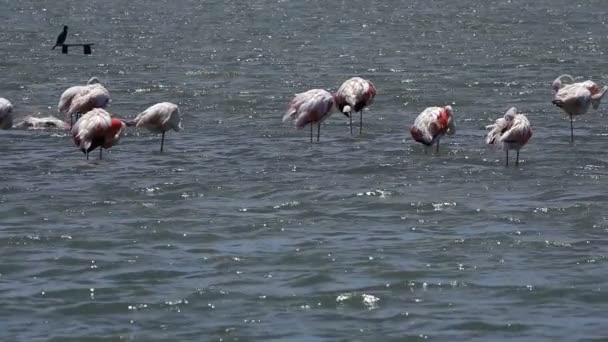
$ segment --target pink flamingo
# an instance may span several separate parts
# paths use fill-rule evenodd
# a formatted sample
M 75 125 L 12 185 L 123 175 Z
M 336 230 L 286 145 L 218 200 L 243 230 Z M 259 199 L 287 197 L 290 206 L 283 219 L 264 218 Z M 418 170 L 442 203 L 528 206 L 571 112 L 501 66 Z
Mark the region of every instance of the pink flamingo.
M 448 105 L 444 107 L 428 107 L 420 114 L 419 114 L 410 130 L 411 135 L 414 140 L 427 146 L 431 146 L 436 143 L 436 152 L 439 152 L 439 143 L 441 136 L 448 134 L 449 135 L 454 135 L 456 130 L 453 115 L 454 115 L 452 107 Z M 427 151 L 425 148 L 425 154 Z
M 331 115 L 332 111 L 335 106 L 335 102 L 332 94 L 325 90 L 321 89 L 313 89 L 302 93 L 296 94 L 290 103 L 287 111 L 283 118 L 283 123 L 292 118 L 295 122 L 295 126 L 300 130 L 308 124 L 311 126 L 310 135 L 311 144 L 313 141 L 313 124 L 317 123 L 318 128 L 317 133 L 317 143 L 320 138 L 320 131 L 321 123 Z
M 337 108 L 345 115 L 350 118 L 350 132 L 352 136 L 352 116 L 353 112 L 360 112 L 360 135 L 362 132 L 362 110 L 373 103 L 376 92 L 376 88 L 372 82 L 359 77 L 354 77 L 345 81 L 334 95 Z
M 12 128 L 13 118 L 12 114 L 13 110 L 13 106 L 10 101 L 4 98 L 0 98 L 0 129 L 8 129 Z
M 181 130 L 181 120 L 178 105 L 168 102 L 161 102 L 163 103 L 158 103 L 148 108 L 137 116 L 134 120 L 126 122 L 127 126 L 135 126 L 138 128 L 142 127 L 147 129 L 154 133 L 162 133 L 160 152 L 163 152 L 164 140 L 166 131 L 173 130 L 177 132 Z
M 59 101 L 58 106 L 58 111 L 61 113 L 69 113 L 70 108 L 72 104 L 73 99 L 88 85 L 99 84 L 99 80 L 97 77 L 93 77 L 88 80 L 86 85 L 73 86 L 65 90 L 62 94 Z M 70 125 L 71 127 L 74 121 L 73 114 L 70 114 Z
M 102 149 L 105 148 L 107 149 L 118 143 L 119 139 L 126 128 L 126 124 L 118 119 L 112 119 L 109 113 L 104 110 L 99 108 L 95 108 L 83 115 L 74 125 L 71 130 L 73 137 L 75 143 L 86 156 L 88 161 L 89 152 L 100 146 L 100 160 L 102 157 Z
M 575 82 L 572 76 L 564 74 L 553 81 L 552 86 L 554 93 L 553 104 L 563 109 L 570 116 L 571 136 L 571 141 L 574 142 L 573 127 L 573 116 L 585 114 L 591 105 L 594 109 L 598 108 L 602 99 L 608 90 L 608 86 L 601 87 L 594 82 L 589 80 L 581 82 L 562 85 L 562 79 L 567 79 L 571 82 Z
M 506 166 L 508 166 L 509 159 L 508 155 L 508 151 L 513 149 L 517 151 L 516 160 L 516 165 L 519 165 L 519 159 L 520 149 L 528 142 L 532 135 L 532 130 L 528 119 L 522 114 L 517 114 L 517 108 L 511 107 L 502 118 L 497 119 L 493 125 L 485 126 L 489 131 L 486 137 L 486 143 L 492 145 L 501 143 L 506 153 Z

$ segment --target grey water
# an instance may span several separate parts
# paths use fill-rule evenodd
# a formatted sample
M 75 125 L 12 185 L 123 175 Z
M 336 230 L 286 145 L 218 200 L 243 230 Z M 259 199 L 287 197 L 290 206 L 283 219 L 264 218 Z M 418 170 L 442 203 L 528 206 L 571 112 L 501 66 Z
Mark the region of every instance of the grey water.
M 0 341 L 596 341 L 608 339 L 608 187 L 608 102 L 574 121 L 575 142 L 571 145 L 569 120 L 551 102 L 551 81 L 563 72 L 607 84 L 608 11 L 603 0 L 324 1 L 312 0 L 195 1 L 191 0 L 75 1 L 0 0 L 0 95 L 14 102 L 17 120 L 27 115 L 54 115 L 62 91 L 97 75 L 113 95 L 108 112 L 129 119 L 155 102 L 172 101 L 181 107 L 184 131 L 168 134 L 162 155 L 159 136 L 131 129 L 101 160 L 85 160 L 67 132 L 48 130 L 0 130 Z M 309 144 L 309 129 L 299 130 L 280 120 L 292 95 L 315 87 L 335 91 L 345 79 L 358 75 L 374 81 L 378 91 L 375 103 L 363 113 L 364 133 L 350 136 L 346 117 L 335 113 L 322 127 L 320 143 Z M 521 165 L 504 167 L 504 152 L 484 146 L 484 128 L 513 105 L 528 116 L 534 136 L 521 152 Z M 424 107 L 450 105 L 455 109 L 457 134 L 442 140 L 439 153 L 427 153 L 409 137 L 409 127 Z M 72 46 L 67 54 L 51 49 L 64 24 L 69 26 L 67 43 L 95 43 L 91 56 Z

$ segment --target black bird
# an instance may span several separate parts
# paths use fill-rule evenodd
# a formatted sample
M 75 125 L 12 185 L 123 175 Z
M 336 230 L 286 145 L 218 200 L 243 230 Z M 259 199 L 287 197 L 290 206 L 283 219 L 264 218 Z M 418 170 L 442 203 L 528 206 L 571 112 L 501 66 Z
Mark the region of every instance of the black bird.
M 58 46 L 62 46 L 64 43 L 66 39 L 67 35 L 68 26 L 64 26 L 63 31 L 58 35 L 55 46 L 51 49 L 54 49 Z

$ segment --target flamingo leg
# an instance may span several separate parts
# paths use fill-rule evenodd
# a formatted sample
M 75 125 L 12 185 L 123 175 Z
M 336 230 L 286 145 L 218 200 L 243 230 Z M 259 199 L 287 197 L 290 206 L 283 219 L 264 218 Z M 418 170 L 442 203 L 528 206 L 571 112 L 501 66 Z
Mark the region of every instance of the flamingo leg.
M 85 152 L 86 156 L 86 160 L 89 160 L 89 152 L 87 151 Z
M 320 132 L 321 122 L 318 122 L 317 138 L 317 142 L 319 142 L 320 138 Z
M 508 148 L 505 149 L 506 153 L 506 162 L 505 166 L 508 166 L 509 159 L 508 154 Z
M 99 158 L 101 161 L 102 157 L 102 153 L 103 149 L 104 148 L 100 147 L 100 151 Z
M 440 138 L 437 139 L 436 149 L 436 153 L 437 153 L 439 152 Z
M 310 126 L 310 142 L 313 143 L 313 124 L 311 121 Z
M 349 113 L 350 125 L 350 132 L 351 136 L 353 135 L 352 124 L 352 113 Z
M 362 127 L 363 123 L 362 118 L 362 109 L 360 112 L 360 134 L 362 134 Z
M 517 150 L 516 159 L 516 166 L 520 165 L 519 164 L 519 150 Z
M 573 129 L 573 117 L 574 116 L 570 115 L 571 137 L 571 142 L 574 142 Z
M 162 154 L 163 150 L 164 144 L 165 133 L 164 131 L 162 132 L 161 143 L 160 151 Z

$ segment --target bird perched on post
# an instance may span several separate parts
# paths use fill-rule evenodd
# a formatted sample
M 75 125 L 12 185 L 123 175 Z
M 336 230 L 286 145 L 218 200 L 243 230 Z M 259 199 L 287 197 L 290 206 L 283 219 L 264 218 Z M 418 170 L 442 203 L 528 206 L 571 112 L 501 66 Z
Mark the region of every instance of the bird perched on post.
M 64 44 L 67 37 L 68 26 L 64 26 L 63 29 L 63 30 L 58 36 L 55 44 L 53 48 L 52 47 L 53 51 L 56 47 L 61 46 Z
M 181 120 L 178 105 L 168 102 L 161 102 L 163 103 L 158 103 L 148 108 L 134 119 L 130 121 L 125 122 L 127 126 L 135 126 L 138 128 L 143 127 L 154 133 L 162 133 L 160 152 L 163 152 L 165 132 L 172 129 L 177 132 L 181 130 Z
M 511 148 L 517 150 L 516 165 L 519 165 L 519 151 L 528 141 L 532 135 L 532 130 L 529 122 L 525 115 L 521 114 L 517 114 L 517 108 L 511 107 L 502 118 L 497 119 L 493 125 L 485 126 L 489 131 L 486 137 L 486 143 L 492 145 L 501 143 L 506 153 L 506 166 L 508 166 L 508 152 Z

